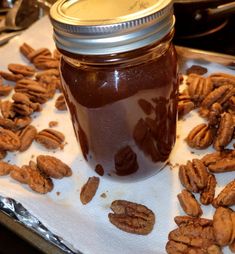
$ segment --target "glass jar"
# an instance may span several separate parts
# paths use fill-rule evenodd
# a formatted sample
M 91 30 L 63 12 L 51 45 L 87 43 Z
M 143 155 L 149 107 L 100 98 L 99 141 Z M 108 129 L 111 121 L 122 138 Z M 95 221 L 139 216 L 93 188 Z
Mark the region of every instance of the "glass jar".
M 54 28 L 54 35 L 57 47 L 62 52 L 61 67 L 61 74 L 65 98 L 69 109 L 76 136 L 80 144 L 84 158 L 97 173 L 107 175 L 116 179 L 127 180 L 136 180 L 147 177 L 156 173 L 162 169 L 166 163 L 175 141 L 176 135 L 178 84 L 177 79 L 177 64 L 176 53 L 172 42 L 174 21 L 171 1 L 160 0 L 157 7 L 155 1 L 136 1 L 136 5 L 141 4 L 138 11 L 126 8 L 134 1 L 125 0 L 126 5 L 121 11 L 123 21 L 120 24 L 120 13 L 117 11 L 112 14 L 113 6 L 106 6 L 108 2 L 103 0 L 106 5 L 100 9 L 110 8 L 105 17 L 99 14 L 93 18 L 89 16 L 89 8 L 93 8 L 97 0 L 84 0 L 93 4 L 92 6 L 84 6 L 84 1 L 67 1 L 63 0 L 56 3 L 51 10 L 51 18 Z M 63 19 L 58 10 L 66 14 L 68 19 Z M 125 10 L 129 9 L 127 16 Z M 83 7 L 81 11 L 78 7 Z

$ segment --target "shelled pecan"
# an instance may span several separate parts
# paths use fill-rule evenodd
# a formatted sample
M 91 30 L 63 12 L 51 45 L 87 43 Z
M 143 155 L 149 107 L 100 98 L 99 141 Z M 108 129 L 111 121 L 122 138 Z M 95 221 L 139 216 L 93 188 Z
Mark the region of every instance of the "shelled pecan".
M 63 94 L 62 94 L 56 99 L 55 106 L 56 108 L 61 111 L 66 110 L 67 110 L 67 105 L 66 107 L 65 99 Z
M 14 63 L 8 65 L 9 72 L 10 71 L 15 74 L 22 74 L 24 76 L 33 76 L 35 72 L 35 69 L 31 66 L 20 64 L 12 64 Z
M 59 77 L 60 74 L 58 69 L 47 69 L 49 70 L 40 71 L 42 72 L 37 72 L 35 78 L 38 80 L 40 80 L 44 77 L 60 78 Z
M 21 74 L 15 74 L 8 72 L 4 71 L 0 71 L 0 76 L 6 80 L 15 82 L 20 80 L 24 78 L 25 77 Z
M 29 173 L 29 179 L 28 184 L 30 188 L 36 192 L 43 194 L 47 193 L 48 192 L 52 191 L 52 190 L 54 186 L 52 180 L 46 175 L 42 172 L 38 170 L 30 170 Z
M 212 93 L 213 87 L 211 80 L 209 78 L 205 78 L 201 77 L 202 78 L 197 78 L 191 82 L 189 83 L 188 87 L 188 91 L 189 95 L 193 101 L 197 104 L 201 102 L 211 91 Z
M 29 45 L 30 44 L 24 43 L 19 47 L 21 48 L 19 48 L 21 53 L 29 60 L 30 60 L 29 56 L 32 52 L 36 51 Z
M 232 210 L 228 208 L 220 207 L 218 207 L 215 212 L 214 216 L 213 217 L 213 223 L 214 233 L 216 240 L 217 243 L 221 246 L 225 246 L 231 244 L 235 239 L 235 233 L 234 235 L 235 229 L 235 212 Z
M 19 168 L 15 165 L 13 165 L 3 161 L 0 161 L 0 176 L 7 175 L 12 171 L 16 169 L 17 169 Z
M 223 110 L 222 106 L 218 103 L 217 102 L 213 104 L 212 104 L 211 108 L 208 114 L 208 124 L 211 126 L 217 126 L 219 124 L 221 116 L 221 114 L 223 111 Z
M 214 140 L 214 145 L 213 143 L 214 148 L 218 151 L 222 150 L 229 144 L 233 137 L 234 129 L 235 125 L 232 114 L 226 112 L 221 115 L 221 119 L 220 121 L 218 130 Z
M 202 211 L 200 205 L 195 198 L 193 194 L 185 189 L 181 191 L 181 193 L 177 195 L 179 201 L 182 208 L 187 215 L 194 217 L 198 217 L 202 215 Z
M 26 151 L 31 145 L 33 141 L 36 136 L 37 132 L 36 128 L 32 125 L 29 125 L 23 129 L 18 135 L 19 135 L 19 140 L 20 138 L 21 144 L 19 150 L 21 152 Z
M 201 254 L 208 254 L 221 253 L 219 246 L 218 247 L 215 239 L 213 226 L 209 224 L 201 225 L 197 222 L 191 221 L 190 223 L 181 225 L 179 228 L 175 229 L 169 233 L 168 238 L 168 242 L 166 246 L 166 250 L 168 254 L 174 254 L 179 253 L 186 254 L 190 253 Z M 212 252 L 216 250 L 218 252 Z
M 30 173 L 29 171 L 32 170 L 29 166 L 25 165 L 20 168 L 18 167 L 11 171 L 10 174 L 11 178 L 12 178 L 17 181 L 23 184 L 27 184 L 29 183 Z
M 225 85 L 231 85 L 235 86 L 235 76 L 233 75 L 228 74 L 224 73 L 214 73 L 210 75 L 210 78 L 214 86 L 217 87 Z
M 50 56 L 40 56 L 36 57 L 33 61 L 33 62 L 36 68 L 40 69 L 41 70 L 51 69 L 58 68 L 59 66 L 59 61 L 56 59 Z
M 215 193 L 216 184 L 217 184 L 215 176 L 213 174 L 209 174 L 206 187 L 204 188 L 200 194 L 200 202 L 204 205 L 208 205 L 212 203 L 214 199 Z
M 0 105 L 1 107 L 1 112 L 3 117 L 6 118 L 13 118 L 15 116 L 15 112 L 13 110 L 13 103 L 8 100 L 4 101 L 2 101 Z
M 212 154 L 206 154 L 202 159 L 202 161 L 207 167 L 211 172 L 217 173 L 221 173 L 226 172 L 235 171 L 235 151 L 233 150 L 228 150 L 228 149 L 223 151 L 211 153 Z
M 31 101 L 40 103 L 41 104 L 45 103 L 49 98 L 47 93 L 47 89 L 43 87 L 42 86 L 39 82 L 33 80 L 27 79 L 23 79 L 19 81 L 18 81 L 15 87 L 15 91 L 18 92 L 26 94 L 30 99 Z
M 235 205 L 235 180 L 233 180 L 225 186 L 225 187 L 218 195 L 215 199 L 213 203 L 213 206 L 217 207 L 222 206 L 231 206 Z M 235 231 L 235 228 L 234 229 Z
M 139 234 L 144 235 L 149 234 L 152 230 L 154 226 L 155 222 L 155 216 L 153 212 L 145 206 L 140 204 L 134 203 L 129 201 L 121 200 L 116 200 L 114 201 L 113 201 L 110 208 L 112 209 L 113 213 L 109 213 L 108 215 L 110 222 L 118 228 L 129 233 Z
M 223 103 L 227 101 L 230 97 L 234 95 L 235 91 L 233 86 L 229 85 L 225 85 L 223 86 L 222 86 L 213 90 L 212 92 L 208 94 L 202 102 L 201 105 L 202 108 L 210 109 L 211 106 L 216 102 L 221 103 L 219 104 L 223 105 Z
M 35 62 L 38 57 L 44 56 L 51 57 L 52 54 L 51 53 L 49 49 L 47 48 L 42 48 L 35 50 L 29 53 L 28 55 L 28 59 L 33 63 Z
M 13 105 L 13 110 L 17 113 L 23 116 L 28 116 L 32 114 L 33 112 L 37 111 L 41 111 L 41 106 L 39 103 L 35 103 L 31 101 L 29 97 L 26 94 L 18 92 L 14 94 L 13 94 L 12 98 L 14 102 Z
M 35 141 L 39 143 L 48 149 L 52 149 L 63 148 L 63 144 L 65 140 L 65 138 L 64 134 L 58 131 L 51 129 L 44 129 L 37 134 L 35 138 Z
M 12 87 L 9 85 L 0 85 L 0 96 L 5 96 L 9 95 L 12 90 Z
M 57 158 L 52 156 L 46 155 L 40 155 L 38 156 L 37 157 L 37 165 L 39 169 L 47 175 L 53 178 L 60 179 L 64 177 L 67 177 L 72 175 L 72 171 L 70 167 Z
M 191 99 L 189 95 L 180 94 L 178 100 L 178 112 L 179 118 L 180 118 L 188 113 L 192 110 L 193 110 L 195 106 L 193 102 L 192 103 Z
M 95 195 L 97 191 L 99 184 L 100 180 L 99 177 L 98 177 L 92 176 L 94 177 L 89 177 L 89 178 L 86 183 L 82 186 L 80 194 L 80 199 L 83 205 L 85 205 L 91 201 Z
M 210 128 L 210 126 L 204 123 L 202 123 L 193 128 L 189 133 L 186 139 L 187 144 L 192 148 L 200 149 L 204 149 L 208 147 L 212 144 L 214 135 L 214 129 Z
M 191 163 L 191 161 L 188 161 L 186 165 L 180 165 L 179 170 L 179 178 L 181 182 L 182 185 L 188 190 L 196 193 L 205 188 L 207 184 L 208 179 L 208 175 L 209 176 L 205 166 L 204 165 L 201 161 L 197 159 L 193 159 Z
M 211 219 L 193 217 L 189 216 L 176 216 L 174 219 L 175 223 L 180 227 L 181 226 L 193 224 L 193 225 L 208 226 L 212 226 L 213 222 Z
M 15 151 L 19 149 L 20 145 L 20 141 L 18 137 L 15 133 L 11 131 L 6 129 L 0 128 L 0 150 L 13 151 Z

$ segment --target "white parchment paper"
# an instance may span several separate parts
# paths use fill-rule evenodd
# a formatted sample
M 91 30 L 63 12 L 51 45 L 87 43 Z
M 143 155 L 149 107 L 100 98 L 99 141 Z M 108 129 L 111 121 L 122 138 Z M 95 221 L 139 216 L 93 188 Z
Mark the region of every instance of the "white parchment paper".
M 43 105 L 43 109 L 32 122 L 39 131 L 48 127 L 49 121 L 54 120 L 59 122 L 57 129 L 65 134 L 67 143 L 63 151 L 58 151 L 54 153 L 43 148 L 35 142 L 25 153 L 10 153 L 5 160 L 20 166 L 27 163 L 30 159 L 34 158 L 39 154 L 50 154 L 59 158 L 72 167 L 73 173 L 72 177 L 54 181 L 54 189 L 49 195 L 41 195 L 33 192 L 27 186 L 19 184 L 8 176 L 0 177 L 0 195 L 10 197 L 20 202 L 34 215 L 54 233 L 63 238 L 84 254 L 131 254 L 135 253 L 156 254 L 166 254 L 165 247 L 169 231 L 173 230 L 176 226 L 173 219 L 177 215 L 185 215 L 178 204 L 177 195 L 182 188 L 178 179 L 178 168 L 165 167 L 160 173 L 146 180 L 135 183 L 120 183 L 101 178 L 100 186 L 94 199 L 86 207 L 81 204 L 79 196 L 81 186 L 86 182 L 88 176 L 92 176 L 96 173 L 90 169 L 84 160 L 75 138 L 68 112 L 60 112 L 55 109 L 54 104 L 58 94 L 54 98 Z M 152 209 L 156 216 L 156 223 L 152 233 L 146 236 L 132 235 L 119 230 L 109 223 L 108 218 L 109 208 L 112 201 L 117 199 L 123 199 L 143 204 Z M 36 48 L 45 47 L 55 49 L 52 37 L 52 29 L 49 19 L 45 17 L 36 23 L 22 34 L 0 49 L 0 69 L 7 69 L 7 63 L 27 62 L 19 53 L 19 47 L 24 41 Z M 191 112 L 184 121 L 178 121 L 178 138 L 170 159 L 172 165 L 184 163 L 193 158 L 201 158 L 205 153 L 212 152 L 212 148 L 201 151 L 189 149 L 184 140 L 190 130 L 197 124 L 203 122 L 196 112 Z M 225 173 L 216 176 L 218 183 L 216 194 L 230 181 L 234 178 L 235 173 Z M 221 66 L 212 63 L 207 66 L 210 72 L 215 71 L 235 73 Z M 212 206 L 207 207 L 203 206 L 203 217 L 211 218 L 214 211 Z M 102 192 L 107 194 L 106 198 L 101 197 Z M 191 61 L 187 63 L 190 66 L 195 62 Z M 226 248 L 224 253 L 231 253 Z

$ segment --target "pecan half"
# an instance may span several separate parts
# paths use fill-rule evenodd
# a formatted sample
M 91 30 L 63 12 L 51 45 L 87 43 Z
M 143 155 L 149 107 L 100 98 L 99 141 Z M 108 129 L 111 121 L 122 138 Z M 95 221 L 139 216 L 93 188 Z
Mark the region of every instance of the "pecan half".
M 17 135 L 11 131 L 6 129 L 0 128 L 0 150 L 15 151 L 19 149 L 20 145 L 20 141 Z
M 44 194 L 48 192 L 52 191 L 53 187 L 53 183 L 51 179 L 46 175 L 42 172 L 38 170 L 30 170 L 30 175 L 28 183 L 29 187 L 36 192 L 43 194 Z
M 206 187 L 208 179 L 208 173 L 205 166 L 204 165 L 201 161 L 197 159 L 193 159 L 191 163 L 191 161 L 188 161 L 186 165 L 180 165 L 179 170 L 179 178 L 181 182 L 182 185 L 188 190 L 194 192 L 198 192 Z
M 25 77 L 21 74 L 14 74 L 9 72 L 1 71 L 0 72 L 0 76 L 6 80 L 15 82 L 20 80 L 24 78 Z
M 221 114 L 223 110 L 222 106 L 218 103 L 217 102 L 212 105 L 208 115 L 208 124 L 211 126 L 215 126 L 219 124 L 221 116 Z
M 53 178 L 60 179 L 64 177 L 68 177 L 72 175 L 72 171 L 70 167 L 57 158 L 52 156 L 46 155 L 41 155 L 37 156 L 37 164 L 38 168 L 42 171 L 47 175 Z
M 21 53 L 29 60 L 30 60 L 29 56 L 32 52 L 36 51 L 29 45 L 30 44 L 24 43 L 19 47 L 21 48 L 19 48 Z
M 38 57 L 45 56 L 51 57 L 52 54 L 51 53 L 49 49 L 47 48 L 42 48 L 35 50 L 31 52 L 28 56 L 29 60 L 34 63 L 34 62 Z
M 17 181 L 23 184 L 27 184 L 29 183 L 30 173 L 31 168 L 28 166 L 25 165 L 20 168 L 18 167 L 11 171 L 10 175 L 11 177 L 12 178 Z
M 193 128 L 189 133 L 186 139 L 187 144 L 192 148 L 200 149 L 204 149 L 208 147 L 212 144 L 213 140 L 213 136 L 214 132 L 212 128 L 206 124 L 204 123 L 202 123 Z
M 14 94 L 13 94 L 12 98 L 14 102 L 13 105 L 13 110 L 17 113 L 24 116 L 28 116 L 34 112 L 37 111 L 41 111 L 41 106 L 39 103 L 35 103 L 31 101 L 29 97 L 26 94 L 18 92 Z
M 35 141 L 39 143 L 48 149 L 52 149 L 63 148 L 63 143 L 65 139 L 65 136 L 61 132 L 51 129 L 44 129 L 37 134 L 35 138 Z
M 202 108 L 210 109 L 211 106 L 216 102 L 220 103 L 221 105 L 226 101 L 232 96 L 234 95 L 235 91 L 233 87 L 234 86 L 229 85 L 226 85 L 222 86 L 213 90 L 212 92 L 208 94 L 202 102 L 201 105 Z
M 99 185 L 100 179 L 98 177 L 92 176 L 94 177 L 89 177 L 88 181 L 82 186 L 80 194 L 80 199 L 83 205 L 85 205 L 91 201 L 95 195 Z
M 235 205 L 235 180 L 233 180 L 225 186 L 225 187 L 218 195 L 215 199 L 213 203 L 214 208 L 215 207 L 224 206 L 231 206 Z
M 0 96 L 5 96 L 9 95 L 12 90 L 12 87 L 9 85 L 0 85 Z
M 6 101 L 1 102 L 1 112 L 3 117 L 6 118 L 13 118 L 15 116 L 15 112 L 13 110 L 13 103 L 8 100 Z
M 200 195 L 200 202 L 204 205 L 208 205 L 212 203 L 214 199 L 215 194 L 216 182 L 217 184 L 215 176 L 213 174 L 209 174 L 209 176 L 208 178 L 206 187 L 203 189 Z
M 58 68 L 59 66 L 59 61 L 56 59 L 52 57 L 48 56 L 40 56 L 36 57 L 33 61 L 33 62 L 36 68 L 41 69 L 39 70 L 51 69 Z
M 190 111 L 194 109 L 195 105 L 194 104 L 191 100 L 190 96 L 188 95 L 180 94 L 178 100 L 178 112 L 179 118 L 183 117 L 185 115 L 190 112 Z
M 35 127 L 31 125 L 29 125 L 23 129 L 19 134 L 19 136 L 21 143 L 19 150 L 21 152 L 26 151 L 31 145 L 37 133 L 37 131 Z
M 202 159 L 202 162 L 207 166 L 210 171 L 216 173 L 220 173 L 234 171 L 235 169 L 235 151 L 233 150 L 225 150 L 223 151 L 217 152 L 205 155 Z
M 152 104 L 146 100 L 144 99 L 140 99 L 139 98 L 138 103 L 140 107 L 146 115 L 150 115 L 154 110 L 154 108 Z
M 198 217 L 202 215 L 202 211 L 200 205 L 197 201 L 192 193 L 184 189 L 181 193 L 177 195 L 179 201 L 182 208 L 187 215 L 194 217 Z
M 121 175 L 121 176 L 130 174 L 136 172 L 138 168 L 137 157 L 136 153 L 134 152 L 130 146 L 126 146 L 118 151 L 115 155 L 114 162 L 115 160 L 115 167 L 117 175 Z
M 189 83 L 188 90 L 189 95 L 194 102 L 198 104 L 199 103 L 213 90 L 213 86 L 211 81 L 209 78 L 205 78 L 201 77 L 202 78 L 197 78 L 193 81 Z
M 3 161 L 0 161 L 0 176 L 8 175 L 10 172 L 18 168 L 17 166 L 13 165 Z
M 63 94 L 62 94 L 56 99 L 55 106 L 56 108 L 61 111 L 66 110 L 67 110 L 67 105 L 66 107 L 65 99 Z
M 15 74 L 22 74 L 24 76 L 33 76 L 35 72 L 35 69 L 31 66 L 20 64 L 9 64 L 8 67 L 9 71 L 10 71 Z
M 191 67 L 186 70 L 186 74 L 188 75 L 192 73 L 200 75 L 202 75 L 206 73 L 207 73 L 208 69 L 207 71 L 207 68 L 204 67 L 199 65 L 192 65 Z
M 233 137 L 234 128 L 235 126 L 232 114 L 226 112 L 221 115 L 221 119 L 219 125 L 219 129 L 218 127 L 217 135 L 215 136 L 214 145 L 213 143 L 214 148 L 218 151 L 222 150 L 229 144 Z
M 168 243 L 166 247 L 167 253 L 173 254 L 180 253 L 186 254 L 190 253 L 201 254 L 208 254 L 208 248 L 217 244 L 215 239 L 213 226 L 209 225 L 201 225 L 197 223 L 193 223 L 185 224 L 183 225 L 176 229 L 175 229 L 169 233 L 168 237 L 169 241 L 179 244 L 179 246 L 183 246 L 183 249 L 172 249 L 173 243 L 169 244 L 169 242 Z M 179 248 L 181 247 L 176 247 Z
M 214 73 L 210 75 L 210 78 L 214 86 L 217 87 L 225 85 L 230 85 L 235 86 L 235 76 L 233 75 L 222 73 Z
M 109 217 L 110 222 L 118 228 L 126 232 L 131 233 L 144 235 L 149 234 L 152 230 L 154 226 L 155 222 L 155 216 L 153 212 L 145 206 L 140 204 L 134 203 L 129 201 L 121 200 L 116 200 L 111 203 L 111 208 L 114 213 L 109 213 L 108 217 Z
M 215 236 L 217 243 L 221 246 L 225 246 L 233 242 L 234 238 L 235 238 L 235 234 L 233 234 L 235 225 L 234 223 L 235 223 L 234 211 L 230 210 L 232 209 L 222 207 L 218 207 L 220 208 L 217 208 L 213 217 L 213 225 Z M 233 216 L 233 220 L 232 218 Z
M 203 218 L 198 218 L 187 216 L 176 216 L 174 219 L 175 223 L 179 226 L 187 225 L 191 224 L 203 226 L 211 226 L 213 223 L 213 221 L 209 219 Z
M 45 70 L 37 73 L 35 77 L 36 77 L 37 80 L 40 80 L 44 77 L 54 77 L 58 78 L 60 74 L 58 69 L 48 69 L 50 70 Z

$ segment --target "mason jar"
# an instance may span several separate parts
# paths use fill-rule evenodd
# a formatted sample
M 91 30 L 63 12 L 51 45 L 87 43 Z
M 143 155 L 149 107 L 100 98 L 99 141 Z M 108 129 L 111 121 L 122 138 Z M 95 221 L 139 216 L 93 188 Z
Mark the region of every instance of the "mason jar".
M 54 38 L 57 48 L 62 54 L 61 65 L 60 65 L 63 90 L 72 121 L 76 137 L 80 145 L 83 156 L 92 169 L 96 170 L 98 174 L 123 181 L 130 181 L 146 178 L 160 171 L 166 163 L 176 140 L 177 102 L 178 93 L 177 70 L 177 57 L 172 41 L 174 30 L 173 4 L 171 0 L 101 0 L 58 0 L 51 9 L 50 16 L 54 29 Z

